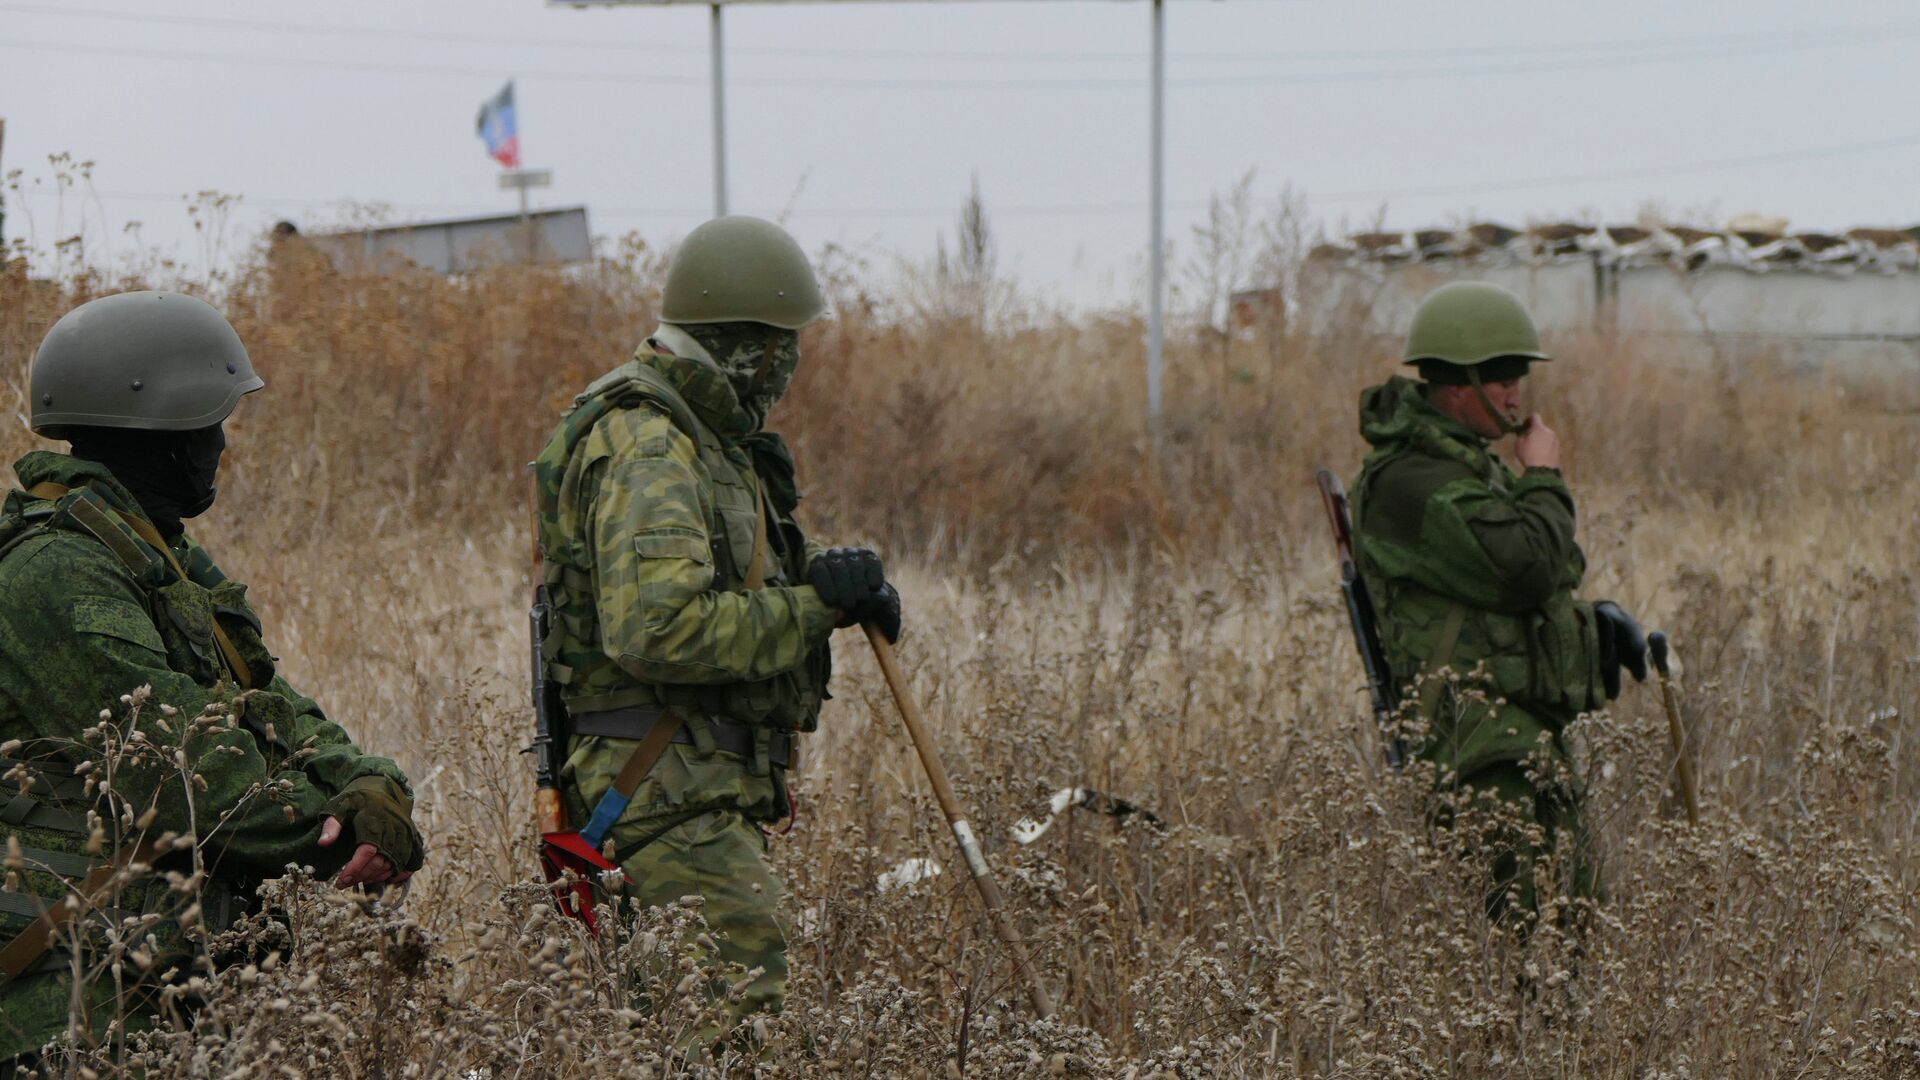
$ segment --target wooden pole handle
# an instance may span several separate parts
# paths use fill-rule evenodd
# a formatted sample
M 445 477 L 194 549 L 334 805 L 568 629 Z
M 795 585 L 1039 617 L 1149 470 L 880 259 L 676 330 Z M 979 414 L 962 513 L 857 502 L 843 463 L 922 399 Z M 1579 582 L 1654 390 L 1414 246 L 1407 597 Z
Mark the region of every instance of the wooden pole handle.
M 977 839 L 965 816 L 890 642 L 872 623 L 862 624 L 908 733 L 988 912 L 996 934 L 1013 957 L 1015 965 L 1025 982 L 1034 1009 L 1041 1019 L 1049 1018 L 1055 1011 L 1054 1002 L 1034 968 L 1023 942 L 1016 935 L 1006 909 L 1004 898 L 992 877 Z

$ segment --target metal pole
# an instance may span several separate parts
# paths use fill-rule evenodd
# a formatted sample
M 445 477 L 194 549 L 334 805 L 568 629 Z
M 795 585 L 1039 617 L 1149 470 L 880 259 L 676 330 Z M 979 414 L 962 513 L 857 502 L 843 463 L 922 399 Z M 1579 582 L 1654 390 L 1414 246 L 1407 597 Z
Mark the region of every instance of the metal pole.
M 523 182 L 518 186 L 519 216 L 518 242 L 521 249 L 520 254 L 522 261 L 529 262 L 533 260 L 534 244 L 529 221 L 529 202 L 528 185 Z
M 710 7 L 711 67 L 712 95 L 714 196 L 715 216 L 725 216 L 728 211 L 725 141 L 724 61 L 722 14 L 722 4 L 716 0 Z
M 1152 20 L 1150 234 L 1150 283 L 1147 373 L 1148 415 L 1150 428 L 1157 433 L 1161 421 L 1164 332 L 1164 118 L 1165 53 L 1163 0 L 1152 0 Z

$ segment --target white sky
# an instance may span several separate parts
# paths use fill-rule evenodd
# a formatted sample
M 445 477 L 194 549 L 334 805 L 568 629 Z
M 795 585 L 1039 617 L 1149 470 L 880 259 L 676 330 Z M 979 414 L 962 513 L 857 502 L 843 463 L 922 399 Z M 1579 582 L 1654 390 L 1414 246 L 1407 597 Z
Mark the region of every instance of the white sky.
M 1585 3 L 1173 0 L 1168 5 L 1168 237 L 1183 244 L 1210 196 L 1251 170 L 1263 201 L 1291 183 L 1318 219 L 1414 227 L 1469 218 L 1505 221 L 1584 214 L 1626 220 L 1649 199 L 1673 208 L 1786 215 L 1797 229 L 1920 222 L 1912 177 L 1920 168 L 1919 10 L 1897 0 Z M 43 248 L 84 218 L 88 234 L 125 252 L 124 222 L 142 220 L 145 238 L 190 261 L 203 258 L 179 196 L 208 188 L 245 196 L 232 221 L 242 243 L 283 215 L 313 227 L 341 217 L 343 200 L 392 204 L 399 220 L 512 209 L 473 130 L 479 104 L 516 76 L 525 164 L 556 172 L 536 205 L 587 204 L 596 234 L 636 231 L 665 244 L 711 210 L 706 8 L 571 10 L 532 0 L 153 0 L 0 0 L 0 115 L 7 119 L 4 167 L 41 186 L 7 202 L 9 239 L 28 234 Z M 810 250 L 832 241 L 887 260 L 931 253 L 977 173 L 1007 269 L 1028 285 L 1071 301 L 1139 300 L 1146 242 L 1148 5 L 1136 1 L 1013 0 L 997 3 L 802 4 L 729 8 L 727 22 L 732 210 L 784 218 Z M 92 160 L 97 201 L 59 205 L 46 193 L 49 153 Z

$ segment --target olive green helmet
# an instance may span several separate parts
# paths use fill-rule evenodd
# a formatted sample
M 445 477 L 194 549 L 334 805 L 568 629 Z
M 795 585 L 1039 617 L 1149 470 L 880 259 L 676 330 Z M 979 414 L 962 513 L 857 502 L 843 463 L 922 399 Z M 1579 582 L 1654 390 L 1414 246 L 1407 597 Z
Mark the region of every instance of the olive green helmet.
M 670 266 L 663 291 L 661 322 L 684 325 L 736 322 L 755 322 L 795 331 L 821 316 L 826 306 L 807 256 L 789 234 L 774 223 L 745 215 L 715 218 L 694 229 L 683 241 Z
M 1405 363 L 1433 361 L 1471 368 L 1501 358 L 1522 358 L 1533 361 L 1548 361 L 1534 323 L 1521 299 L 1502 287 L 1484 282 L 1455 282 L 1437 288 L 1425 297 L 1414 315 L 1406 342 Z
M 36 434 L 59 439 L 67 428 L 84 426 L 179 431 L 213 426 L 229 416 L 242 396 L 263 387 L 236 332 L 216 309 L 197 298 L 172 292 L 136 291 L 101 297 L 73 309 L 56 322 L 36 352 L 30 368 L 30 427 Z

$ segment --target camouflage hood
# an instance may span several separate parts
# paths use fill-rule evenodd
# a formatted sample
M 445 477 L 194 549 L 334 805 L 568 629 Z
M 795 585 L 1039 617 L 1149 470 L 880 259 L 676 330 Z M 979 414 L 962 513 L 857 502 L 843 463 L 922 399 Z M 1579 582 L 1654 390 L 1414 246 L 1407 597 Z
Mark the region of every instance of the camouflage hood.
M 1426 399 L 1422 384 L 1400 376 L 1394 376 L 1383 383 L 1365 390 L 1361 393 L 1359 414 L 1361 435 L 1377 450 L 1404 445 L 1437 451 L 1450 442 L 1480 452 L 1488 445 L 1487 441 L 1469 428 L 1439 412 Z
M 145 518 L 145 514 L 137 500 L 113 475 L 105 465 L 52 451 L 38 450 L 27 453 L 13 464 L 20 490 L 8 492 L 5 512 L 16 517 L 30 498 L 25 491 L 49 481 L 68 488 L 89 487 L 116 511 L 128 516 Z
M 650 340 L 675 355 L 669 359 L 692 360 L 720 376 L 719 393 L 709 387 L 700 391 L 711 401 L 701 402 L 676 376 L 655 364 L 656 369 L 674 379 L 676 387 L 712 428 L 731 439 L 762 428 L 771 409 L 789 387 L 799 362 L 798 333 L 754 323 L 737 322 L 686 326 L 662 323 Z M 734 423 L 708 414 L 708 407 L 743 413 L 748 425 L 736 433 Z M 703 380 L 690 370 L 685 376 L 695 383 Z

